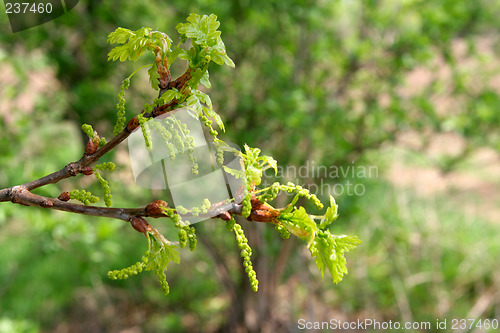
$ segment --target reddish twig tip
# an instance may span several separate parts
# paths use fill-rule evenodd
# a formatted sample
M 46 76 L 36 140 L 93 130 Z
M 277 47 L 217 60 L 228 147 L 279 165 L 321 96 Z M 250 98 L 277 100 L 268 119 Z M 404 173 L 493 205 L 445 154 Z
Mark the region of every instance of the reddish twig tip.
M 161 200 L 157 200 L 152 202 L 146 206 L 146 211 L 148 216 L 155 216 L 162 215 L 163 213 L 162 207 L 168 207 L 168 206 L 167 202 Z

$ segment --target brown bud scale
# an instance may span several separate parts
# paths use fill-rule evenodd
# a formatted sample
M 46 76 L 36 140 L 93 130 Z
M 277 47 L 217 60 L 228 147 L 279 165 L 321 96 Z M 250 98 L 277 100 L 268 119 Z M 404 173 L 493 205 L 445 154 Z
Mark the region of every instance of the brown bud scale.
M 135 116 L 128 122 L 126 128 L 129 133 L 132 133 L 138 126 L 139 128 L 139 122 L 136 116 Z
M 98 144 L 97 144 L 91 139 L 90 138 L 86 146 L 85 150 L 85 154 L 90 155 L 94 154 L 97 150 L 98 148 Z
M 81 172 L 85 175 L 91 175 L 93 174 L 93 170 L 92 167 L 86 166 L 88 167 L 83 167 L 81 170 Z
M 133 217 L 130 221 L 131 224 L 133 228 L 139 232 L 144 233 L 148 230 L 149 223 L 143 218 L 141 217 Z
M 168 203 L 164 201 L 161 200 L 157 200 L 152 202 L 146 206 L 146 211 L 149 217 L 150 216 L 155 216 L 162 215 L 163 213 L 163 209 L 162 211 L 161 207 L 168 207 Z
M 255 210 L 253 211 L 252 211 L 249 217 L 249 219 L 254 221 L 261 222 L 273 222 L 280 214 L 278 210 Z
M 225 221 L 227 221 L 231 219 L 231 214 L 229 212 L 226 212 L 219 214 L 218 217 Z
M 62 192 L 58 198 L 59 200 L 64 201 L 68 201 L 70 200 L 70 196 L 69 192 L 65 192 L 67 191 L 63 192 Z

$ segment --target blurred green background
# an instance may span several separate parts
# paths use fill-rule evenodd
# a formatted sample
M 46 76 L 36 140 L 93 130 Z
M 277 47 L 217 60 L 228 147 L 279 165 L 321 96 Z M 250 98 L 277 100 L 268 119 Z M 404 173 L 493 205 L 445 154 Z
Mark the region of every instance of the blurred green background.
M 290 180 L 311 188 L 324 201 L 333 190 L 341 211 L 332 232 L 358 235 L 364 242 L 348 256 L 349 273 L 338 286 L 321 277 L 304 245 L 296 239 L 283 240 L 268 226 L 242 222 L 254 252 L 253 258 L 260 284 L 258 293 L 251 293 L 235 240 L 217 220 L 196 224 L 199 246 L 195 252 L 181 251 L 182 264 L 169 267 L 170 296 L 163 296 L 152 273 L 117 282 L 107 279 L 105 272 L 137 262 L 147 245 L 143 237 L 124 223 L 4 203 L 0 204 L 0 332 L 301 332 L 298 322 L 371 320 L 401 322 L 431 322 L 434 332 L 436 319 L 447 321 L 450 330 L 452 318 L 500 319 L 500 71 L 500 2 L 439 0 L 297 1 L 258 0 L 216 1 L 81 1 L 71 12 L 44 25 L 12 34 L 4 11 L 0 15 L 0 189 L 38 178 L 80 158 L 85 140 L 79 128 L 82 123 L 90 123 L 101 133 L 110 138 L 115 118 L 114 106 L 121 81 L 131 73 L 133 65 L 107 62 L 106 35 L 119 26 L 135 30 L 145 25 L 166 32 L 176 41 L 175 26 L 193 12 L 218 15 L 229 56 L 236 62 L 236 69 L 210 67 L 212 101 L 226 123 L 227 132 L 221 137 L 228 141 L 262 148 L 265 154 L 274 156 L 289 172 L 280 174 L 282 182 Z M 116 206 L 134 207 L 161 198 L 161 194 L 142 190 L 133 183 L 126 144 L 105 159 L 117 161 L 119 170 L 109 176 Z M 129 118 L 156 95 L 148 89 L 146 73 L 138 75 L 127 94 Z M 39 189 L 37 193 L 57 197 L 62 191 L 80 187 L 100 190 L 86 178 L 79 177 Z M 354 171 L 337 175 L 312 172 L 317 167 Z M 378 171 L 369 177 L 357 171 L 371 167 Z M 156 219 L 153 224 L 169 235 L 169 228 Z M 477 326 L 461 332 L 497 331 Z M 348 184 L 357 185 L 358 193 L 347 193 Z M 184 72 L 181 67 L 172 69 L 174 77 Z

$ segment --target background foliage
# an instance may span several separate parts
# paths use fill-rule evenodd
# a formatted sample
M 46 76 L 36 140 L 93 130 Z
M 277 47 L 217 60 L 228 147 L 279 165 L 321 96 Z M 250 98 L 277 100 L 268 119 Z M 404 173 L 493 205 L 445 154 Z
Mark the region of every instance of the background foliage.
M 106 279 L 107 270 L 132 264 L 144 250 L 144 240 L 127 226 L 118 222 L 4 204 L 0 205 L 0 332 L 91 332 L 128 330 L 139 332 L 180 331 L 295 331 L 299 317 L 311 321 L 375 318 L 379 320 L 435 322 L 436 318 L 498 318 L 500 298 L 498 274 L 500 202 L 500 98 L 499 25 L 500 3 L 496 1 L 261 1 L 171 1 L 162 4 L 152 1 L 81 1 L 71 12 L 45 25 L 12 35 L 6 15 L 0 14 L 0 187 L 11 186 L 47 174 L 80 157 L 84 138 L 79 128 L 82 123 L 92 123 L 99 132 L 112 133 L 116 95 L 123 78 L 131 72 L 127 65 L 107 62 L 106 36 L 118 26 L 135 30 L 148 25 L 175 36 L 174 28 L 192 12 L 218 15 L 226 46 L 236 69 L 211 67 L 211 99 L 226 122 L 226 140 L 261 148 L 284 166 L 320 165 L 330 167 L 377 166 L 379 177 L 318 177 L 309 173 L 299 181 L 305 186 L 317 184 L 319 189 L 331 189 L 334 184 L 361 183 L 366 189 L 364 195 L 336 195 L 340 210 L 338 232 L 358 235 L 365 242 L 349 255 L 350 274 L 337 286 L 321 276 L 297 240 L 281 240 L 276 232 L 266 226 L 242 223 L 255 253 L 253 259 L 260 283 L 258 294 L 251 293 L 234 240 L 221 223 L 208 221 L 197 225 L 200 251 L 182 253 L 183 265 L 169 268 L 170 296 L 159 294 L 154 277 L 144 276 L 118 282 Z M 138 206 L 162 195 L 141 190 L 131 180 L 126 147 L 115 153 L 119 169 L 112 181 L 116 206 Z M 143 89 L 136 82 L 128 93 L 128 116 L 153 99 L 146 74 L 142 72 Z M 44 195 L 57 196 L 70 185 L 64 184 L 40 189 Z M 319 191 L 317 195 L 327 198 L 329 193 Z

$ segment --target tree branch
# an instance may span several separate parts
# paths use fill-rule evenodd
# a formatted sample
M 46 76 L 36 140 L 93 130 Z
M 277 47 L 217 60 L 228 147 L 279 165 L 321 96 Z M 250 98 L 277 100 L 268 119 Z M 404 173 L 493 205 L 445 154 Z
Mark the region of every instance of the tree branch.
M 71 203 L 55 198 L 51 198 L 35 194 L 31 192 L 22 185 L 0 190 L 0 201 L 10 201 L 17 204 L 57 210 L 86 215 L 113 218 L 125 221 L 129 221 L 133 218 L 138 217 L 154 217 L 152 218 L 167 217 L 159 210 L 151 209 L 155 202 L 140 208 L 121 208 L 103 207 L 86 205 Z M 213 218 L 226 213 L 240 215 L 242 210 L 241 204 L 232 203 L 218 203 L 211 206 L 214 207 L 205 214 L 200 214 L 199 217 Z M 188 218 L 194 216 L 188 213 L 180 216 Z
M 127 138 L 140 125 L 136 116 L 131 119 L 120 133 L 111 139 L 108 143 L 92 152 L 86 151 L 80 160 L 68 164 L 60 170 L 38 179 L 27 183 L 0 190 L 0 202 L 10 201 L 18 204 L 93 216 L 113 218 L 133 223 L 134 218 L 149 217 L 157 218 L 166 216 L 158 205 L 166 207 L 168 203 L 161 201 L 156 201 L 144 207 L 138 208 L 116 208 L 85 205 L 67 202 L 67 199 L 51 198 L 31 193 L 32 190 L 46 185 L 56 183 L 66 178 L 73 177 L 81 173 L 89 175 L 93 172 L 91 165 L 96 162 L 104 155 L 112 150 Z M 221 202 L 213 204 L 207 213 L 198 216 L 209 218 L 220 218 L 224 220 L 230 219 L 232 215 L 242 215 L 242 205 L 234 202 L 227 203 Z M 263 208 L 255 198 L 252 203 L 253 208 L 248 220 L 253 221 L 275 223 L 274 217 L 279 215 L 278 211 L 271 212 L 268 208 Z M 154 108 L 152 112 L 144 114 L 144 117 L 153 118 L 175 110 L 179 106 L 179 101 L 173 100 L 168 103 Z M 192 69 L 188 69 L 185 73 L 174 81 L 170 82 L 166 88 L 160 90 L 160 95 L 166 90 L 174 88 L 181 90 L 192 76 Z M 188 218 L 194 216 L 188 213 L 179 215 Z

